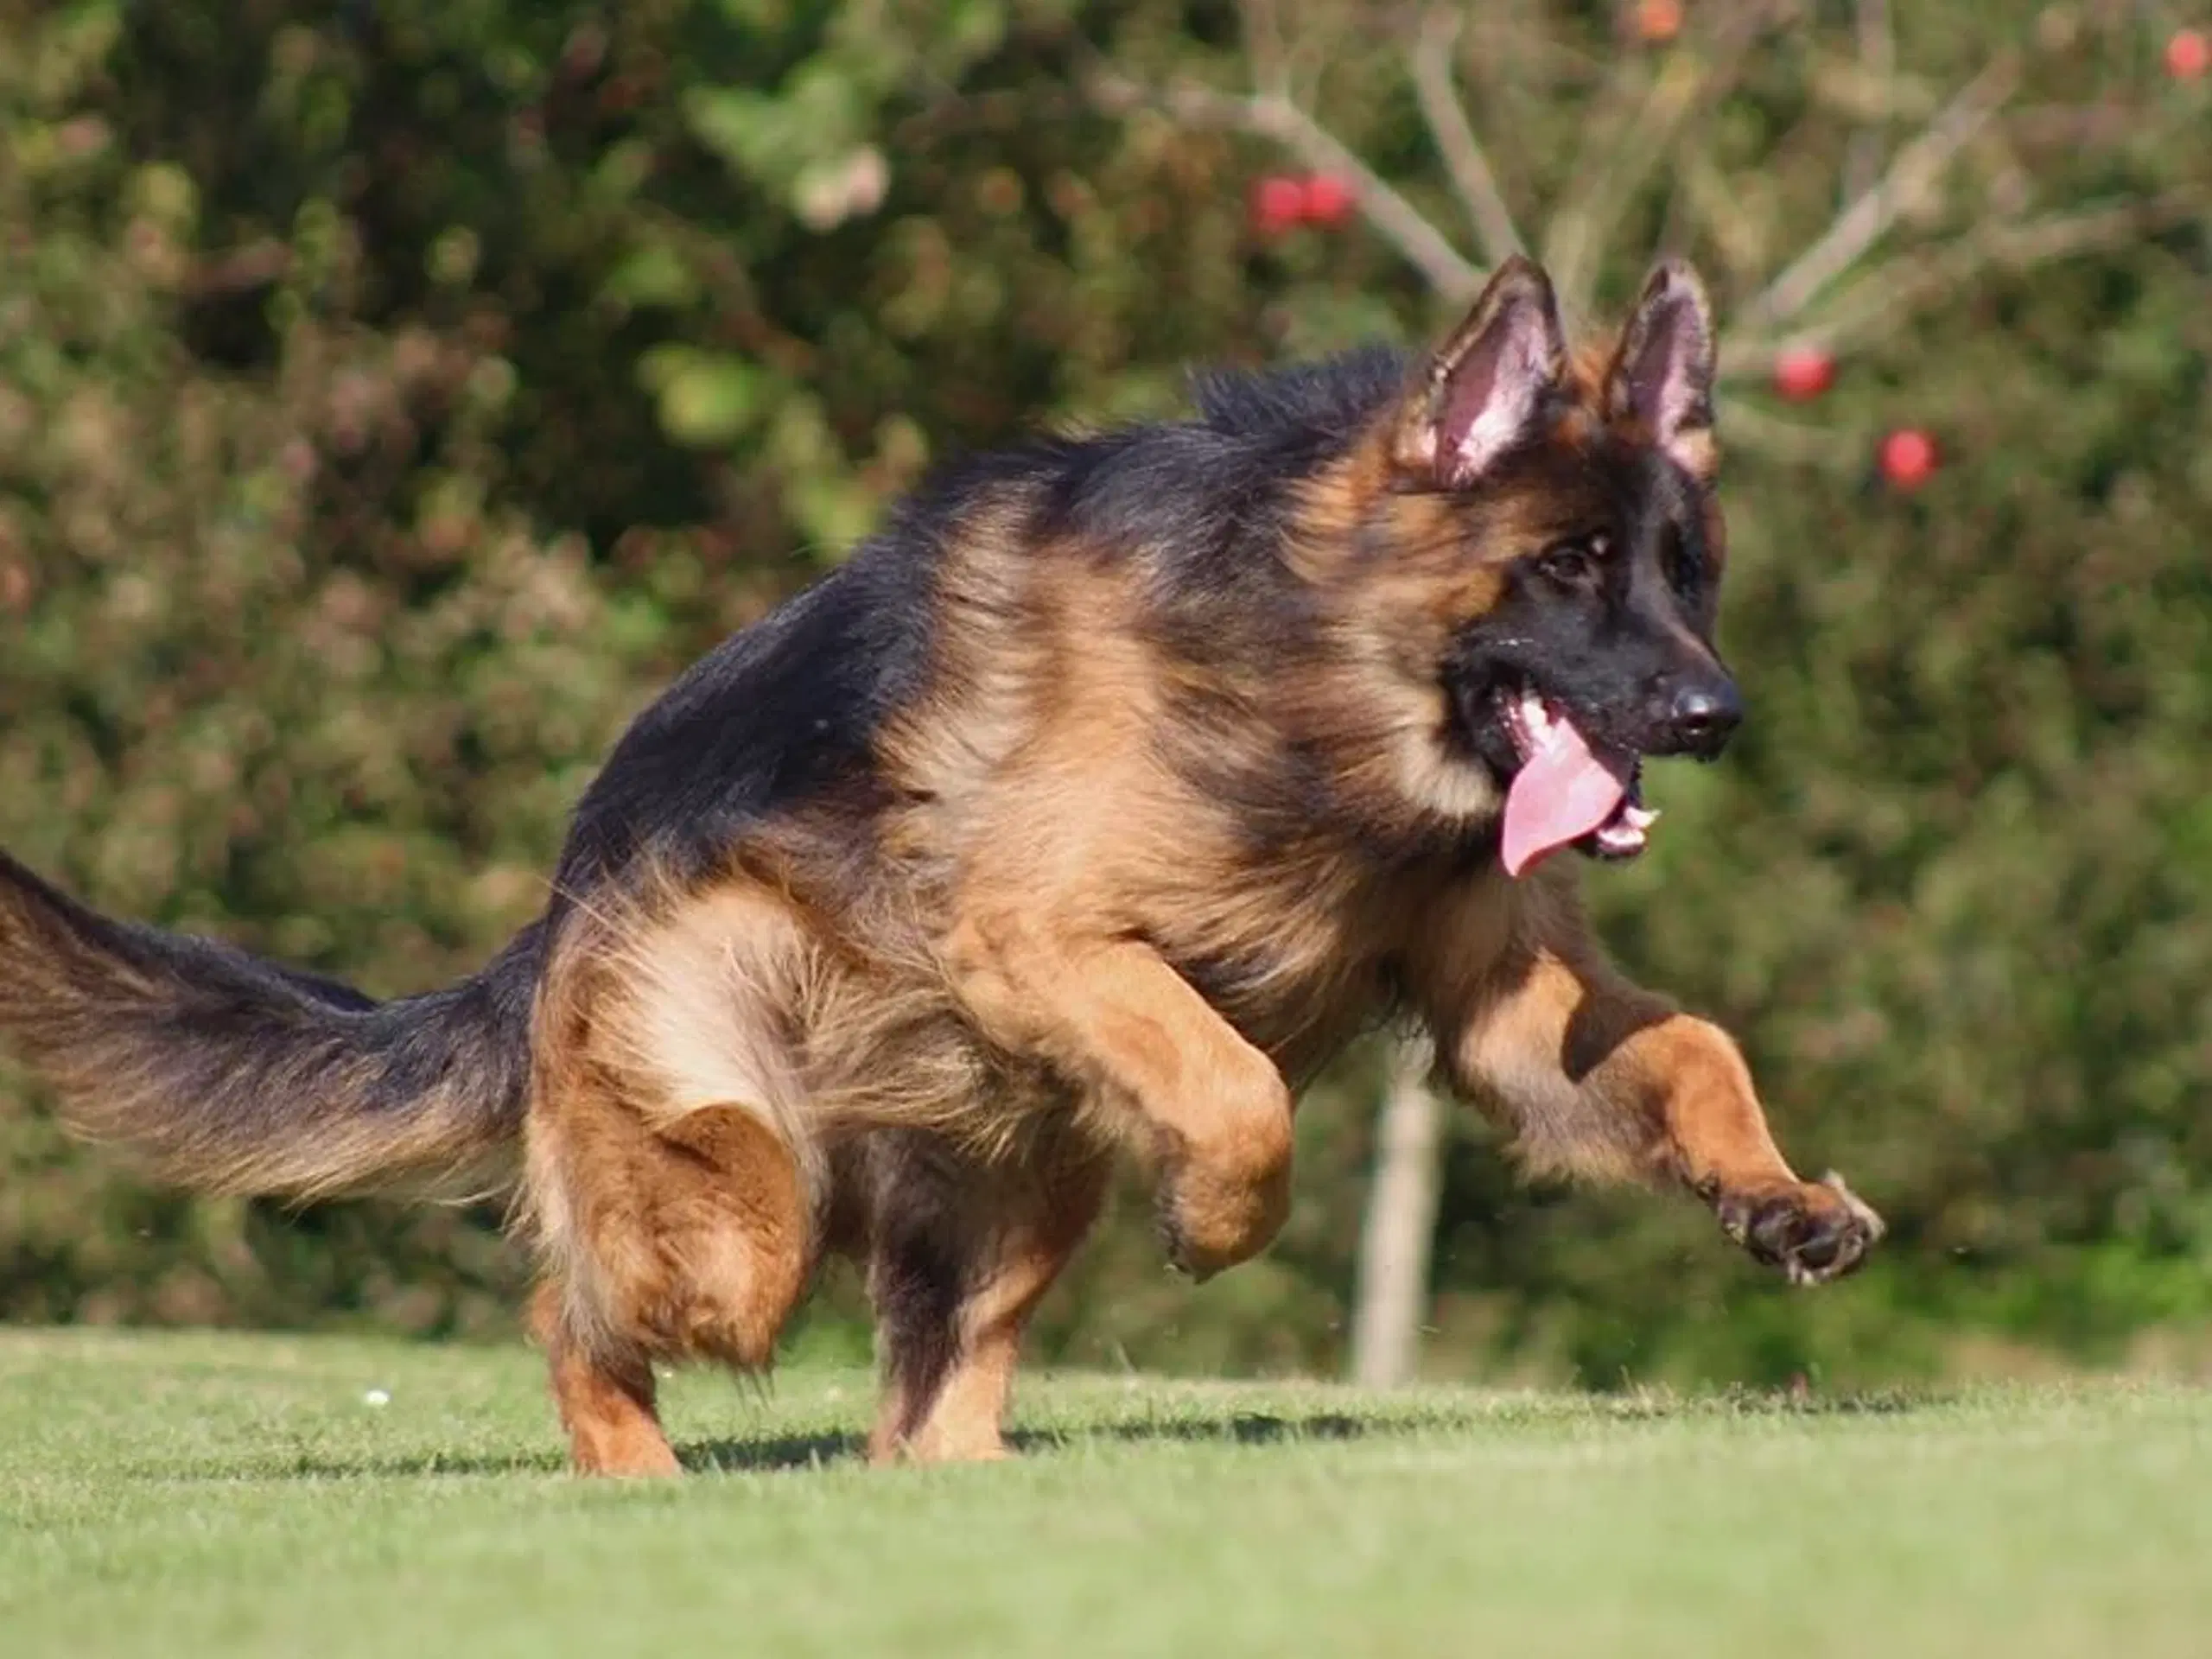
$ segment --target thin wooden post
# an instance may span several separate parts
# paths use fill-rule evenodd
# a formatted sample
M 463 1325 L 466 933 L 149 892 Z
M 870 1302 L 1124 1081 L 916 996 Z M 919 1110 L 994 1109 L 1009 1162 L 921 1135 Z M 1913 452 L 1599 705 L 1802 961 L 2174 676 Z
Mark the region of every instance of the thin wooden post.
M 1379 1113 L 1376 1157 L 1363 1233 L 1351 1344 L 1351 1377 L 1362 1386 L 1381 1389 L 1400 1388 L 1413 1381 L 1418 1361 L 1420 1330 L 1427 1302 L 1433 1240 L 1438 1199 L 1442 1110 L 1428 1080 L 1433 1052 L 1427 1040 L 1407 1040 L 1395 1050 Z

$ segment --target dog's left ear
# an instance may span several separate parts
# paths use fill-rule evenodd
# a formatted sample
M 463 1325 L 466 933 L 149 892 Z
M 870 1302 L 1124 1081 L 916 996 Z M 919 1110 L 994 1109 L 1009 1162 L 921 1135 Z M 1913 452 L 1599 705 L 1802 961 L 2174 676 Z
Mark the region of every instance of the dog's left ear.
M 1711 305 L 1702 283 L 1687 263 L 1667 259 L 1654 269 L 1606 373 L 1604 394 L 1607 418 L 1637 424 L 1665 454 L 1700 481 L 1710 482 L 1718 470 L 1719 452 L 1713 429 L 1713 396 L 1716 347 Z

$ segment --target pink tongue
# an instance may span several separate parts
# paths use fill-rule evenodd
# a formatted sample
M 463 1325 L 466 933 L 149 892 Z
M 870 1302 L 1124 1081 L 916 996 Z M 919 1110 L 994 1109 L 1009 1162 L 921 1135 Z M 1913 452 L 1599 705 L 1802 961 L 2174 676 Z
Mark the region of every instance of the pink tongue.
M 1578 730 L 1564 718 L 1554 715 L 1544 743 L 1522 766 L 1509 791 L 1503 814 L 1501 858 L 1510 875 L 1517 878 L 1540 858 L 1599 827 L 1611 817 L 1625 795 L 1627 781 L 1592 753 Z

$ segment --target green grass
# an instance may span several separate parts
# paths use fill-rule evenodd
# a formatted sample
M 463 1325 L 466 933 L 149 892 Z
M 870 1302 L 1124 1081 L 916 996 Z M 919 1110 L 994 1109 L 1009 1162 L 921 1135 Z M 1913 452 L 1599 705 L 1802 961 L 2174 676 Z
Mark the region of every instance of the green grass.
M 1141 1378 L 1031 1378 L 1019 1413 L 1028 1456 L 997 1467 L 871 1471 L 853 1453 L 871 1402 L 863 1375 L 794 1370 L 761 1393 L 692 1376 L 671 1390 L 670 1427 L 698 1475 L 679 1485 L 615 1486 L 567 1478 L 528 1352 L 251 1338 L 0 1332 L 0 1654 L 293 1656 L 839 1655 L 1689 1655 L 2200 1656 L 2212 1649 L 2212 1393 L 2120 1386 L 1819 1403 L 1428 1392 L 1383 1401 L 1322 1385 L 1200 1385 Z

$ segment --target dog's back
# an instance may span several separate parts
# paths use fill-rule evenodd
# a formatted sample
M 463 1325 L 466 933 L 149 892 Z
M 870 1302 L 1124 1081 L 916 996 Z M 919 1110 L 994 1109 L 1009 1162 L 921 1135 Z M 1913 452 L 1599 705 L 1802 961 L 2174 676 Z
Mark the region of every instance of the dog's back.
M 1090 1224 L 1116 1145 L 1154 1160 L 1172 1258 L 1205 1274 L 1263 1249 L 1287 1211 L 1293 1086 L 1370 1018 L 1401 1004 L 1434 1034 L 1446 1075 L 1501 1112 L 1541 1167 L 1681 1180 L 1755 1251 L 1804 1279 L 1850 1271 L 1880 1228 L 1843 1188 L 1802 1182 L 1779 1157 L 1729 1040 L 1611 974 L 1547 856 L 1634 856 L 1653 819 L 1637 792 L 1645 754 L 1718 754 L 1741 710 L 1711 639 L 1724 544 L 1713 486 L 1712 315 L 1693 275 L 1662 265 L 1608 356 L 1572 359 L 1543 274 L 1514 259 L 1418 371 L 1382 353 L 1203 387 L 1196 420 L 1026 446 L 947 469 L 829 578 L 709 656 L 637 720 L 579 807 L 545 919 L 462 987 L 385 1004 L 213 947 L 107 922 L 0 861 L 0 1025 L 45 1065 L 77 1124 L 149 1152 L 166 1173 L 229 1190 L 318 1192 L 474 1167 L 522 1139 L 524 1196 L 548 1274 L 536 1316 L 580 1465 L 643 1473 L 675 1467 L 653 1414 L 655 1357 L 763 1365 L 825 1246 L 864 1260 L 887 1357 L 880 1452 L 992 1456 L 1022 1321 Z

